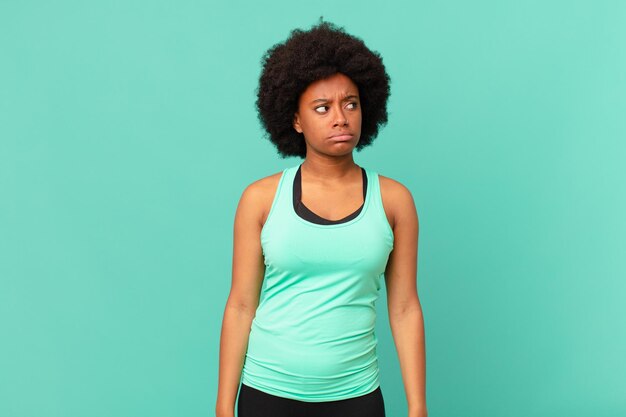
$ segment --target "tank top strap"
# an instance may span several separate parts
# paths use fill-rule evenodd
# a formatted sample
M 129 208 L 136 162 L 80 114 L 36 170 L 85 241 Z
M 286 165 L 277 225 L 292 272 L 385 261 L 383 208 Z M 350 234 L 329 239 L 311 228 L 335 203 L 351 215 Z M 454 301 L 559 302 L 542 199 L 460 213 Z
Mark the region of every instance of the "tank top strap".
M 292 192 L 293 194 L 292 186 L 296 171 L 297 171 L 297 166 L 295 167 L 288 167 L 283 169 L 274 197 L 271 207 L 265 222 L 267 226 L 274 217 L 284 220 L 289 218 L 290 216 L 289 210 L 291 210 L 292 200 Z
M 368 187 L 371 187 L 371 198 L 369 210 L 371 210 L 373 216 L 377 218 L 378 221 L 382 222 L 383 226 L 387 231 L 389 240 L 393 243 L 394 236 L 393 231 L 390 225 L 385 212 L 382 197 L 380 185 L 379 174 L 371 169 L 365 168 L 368 176 Z

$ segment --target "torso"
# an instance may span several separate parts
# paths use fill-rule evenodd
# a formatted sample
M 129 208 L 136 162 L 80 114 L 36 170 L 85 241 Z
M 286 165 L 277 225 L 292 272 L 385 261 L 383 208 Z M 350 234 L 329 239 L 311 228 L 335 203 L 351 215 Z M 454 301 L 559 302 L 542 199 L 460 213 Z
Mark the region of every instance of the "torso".
M 383 284 L 383 279 L 396 236 L 389 220 L 394 218 L 388 202 L 385 208 L 379 173 L 370 169 L 355 170 L 344 177 L 326 181 L 298 177 L 298 167 L 290 166 L 281 172 L 257 181 L 246 196 L 245 215 L 254 217 L 255 233 L 259 233 L 259 241 L 254 243 L 259 276 L 263 267 L 262 285 L 258 286 L 259 300 L 251 326 L 242 374 L 242 383 L 273 395 L 307 401 L 326 401 L 341 400 L 371 392 L 379 383 L 379 375 L 375 334 L 376 312 L 375 304 Z M 338 222 L 330 224 L 307 220 L 307 213 L 299 209 L 303 198 L 323 221 Z M 399 194 L 385 188 L 386 201 L 397 200 L 396 230 L 402 225 Z M 352 215 L 360 205 L 364 208 L 351 220 L 344 220 Z

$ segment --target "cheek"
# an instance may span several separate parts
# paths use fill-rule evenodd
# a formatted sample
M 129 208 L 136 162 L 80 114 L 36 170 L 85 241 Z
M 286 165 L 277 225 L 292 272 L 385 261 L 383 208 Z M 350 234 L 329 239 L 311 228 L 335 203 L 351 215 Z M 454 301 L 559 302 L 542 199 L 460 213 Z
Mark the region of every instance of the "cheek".
M 308 119 L 306 120 L 301 120 L 301 125 L 304 135 L 311 139 L 321 136 L 324 136 L 326 131 L 328 130 L 328 127 L 323 120 Z

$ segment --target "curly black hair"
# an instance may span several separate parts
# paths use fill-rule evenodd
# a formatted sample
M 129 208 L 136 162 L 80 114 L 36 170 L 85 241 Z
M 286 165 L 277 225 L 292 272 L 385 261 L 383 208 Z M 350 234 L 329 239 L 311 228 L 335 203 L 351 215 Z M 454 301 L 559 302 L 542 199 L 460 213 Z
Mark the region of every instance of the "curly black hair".
M 379 128 L 385 125 L 388 119 L 387 104 L 390 93 L 390 79 L 385 69 L 380 54 L 369 49 L 361 39 L 346 33 L 344 29 L 326 21 L 322 21 L 309 30 L 293 29 L 286 41 L 275 45 L 266 51 L 262 59 L 262 70 L 259 81 L 256 104 L 259 119 L 266 132 L 266 137 L 276 146 L 281 157 L 295 156 L 306 157 L 306 145 L 303 134 L 296 131 L 293 127 L 293 118 L 298 106 L 300 96 L 311 83 L 339 72 L 347 76 L 358 86 L 361 104 L 362 122 L 360 139 L 356 147 L 357 152 L 371 144 L 378 134 Z

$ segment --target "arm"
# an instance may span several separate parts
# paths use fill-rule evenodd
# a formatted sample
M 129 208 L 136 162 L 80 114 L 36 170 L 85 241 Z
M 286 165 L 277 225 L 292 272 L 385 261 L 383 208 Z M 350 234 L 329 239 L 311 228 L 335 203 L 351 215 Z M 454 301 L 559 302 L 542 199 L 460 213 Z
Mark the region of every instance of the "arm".
M 264 265 L 260 243 L 260 232 L 262 227 L 259 211 L 261 194 L 255 185 L 250 185 L 243 193 L 235 215 L 231 290 L 225 308 L 220 339 L 219 376 L 216 409 L 216 417 L 233 417 L 235 404 L 247 347 L 251 324 L 258 306 L 260 290 L 264 274 Z
M 388 188 L 390 194 L 390 200 L 394 202 L 393 215 L 394 248 L 390 255 L 385 273 L 387 292 L 387 300 L 390 324 L 400 363 L 410 417 L 427 417 L 425 378 L 425 337 L 423 315 L 417 292 L 417 252 L 419 229 L 419 222 L 413 199 L 408 189 L 396 182 L 394 186 Z

